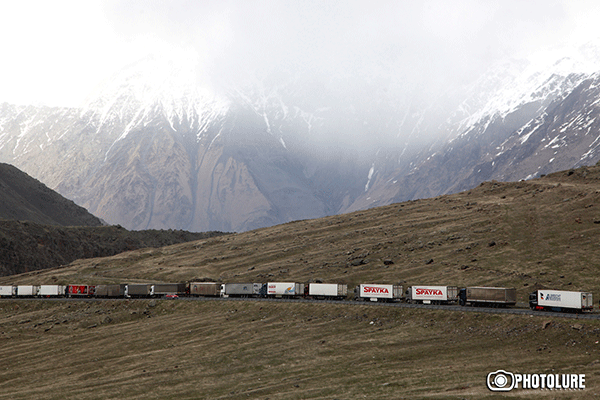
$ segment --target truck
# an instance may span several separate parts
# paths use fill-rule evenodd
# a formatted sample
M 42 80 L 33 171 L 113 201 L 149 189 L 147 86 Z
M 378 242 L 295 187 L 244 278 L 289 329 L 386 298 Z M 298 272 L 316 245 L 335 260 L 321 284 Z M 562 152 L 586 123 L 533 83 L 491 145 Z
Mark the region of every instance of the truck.
M 150 297 L 151 293 L 152 284 L 127 284 L 125 288 L 124 295 L 126 297 Z
M 492 287 L 467 287 L 465 288 L 461 288 L 459 292 L 459 304 L 462 306 L 468 305 L 475 306 L 488 306 L 495 307 L 514 306 L 516 303 L 516 288 Z
M 123 284 L 107 284 L 103 285 L 95 285 L 95 297 L 125 297 L 125 289 L 127 285 Z
M 151 291 L 150 295 L 153 296 L 182 295 L 186 293 L 186 283 L 161 283 L 159 284 L 155 284 L 151 286 Z
M 0 288 L 0 297 L 11 297 L 16 296 L 16 291 L 17 287 L 16 286 L 8 285 L 1 285 Z
M 71 285 L 67 285 L 66 293 L 68 297 L 90 297 L 94 294 L 94 290 L 95 286 L 91 285 L 73 284 Z
M 266 293 L 266 285 L 262 283 L 228 283 L 223 285 L 222 292 L 223 297 L 263 297 Z
M 300 283 L 292 282 L 267 282 L 267 296 L 276 297 L 284 297 L 282 296 L 291 297 L 296 297 L 304 295 L 304 284 Z
M 538 310 L 576 312 L 589 311 L 593 309 L 593 304 L 592 293 L 588 292 L 584 292 L 557 290 L 537 290 L 529 294 L 529 305 L 532 310 Z
M 26 285 L 20 285 L 16 286 L 16 296 L 21 297 L 27 297 L 36 296 L 38 292 L 39 288 L 39 286 Z
M 212 282 L 190 282 L 188 285 L 188 291 L 190 295 L 195 296 L 221 296 L 222 287 L 222 283 Z
M 66 286 L 62 285 L 40 285 L 39 288 L 37 295 L 39 296 L 48 297 L 55 297 L 64 296 L 66 293 Z
M 356 289 L 355 298 L 358 300 L 367 300 L 375 302 L 380 301 L 385 301 L 389 302 L 401 300 L 403 296 L 403 288 L 401 285 L 381 284 L 360 284 Z
M 453 303 L 458 301 L 458 287 L 454 286 L 429 286 L 419 285 L 409 287 L 406 291 L 406 301 L 409 303 L 436 304 L 446 304 Z
M 314 298 L 319 299 L 334 299 L 341 300 L 347 297 L 348 292 L 348 288 L 346 284 L 339 284 L 317 283 L 309 283 L 307 287 L 307 295 Z

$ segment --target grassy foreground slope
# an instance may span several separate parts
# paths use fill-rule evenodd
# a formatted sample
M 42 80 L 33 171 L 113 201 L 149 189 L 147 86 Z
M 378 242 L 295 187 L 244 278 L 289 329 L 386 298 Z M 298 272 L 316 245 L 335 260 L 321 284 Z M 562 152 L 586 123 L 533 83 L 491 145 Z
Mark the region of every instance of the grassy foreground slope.
M 259 398 L 282 399 L 305 398 L 506 398 L 486 390 L 485 376 L 498 369 L 526 373 L 586 373 L 586 391 L 518 391 L 507 394 L 513 398 L 588 398 L 600 393 L 600 322 L 553 318 L 399 309 L 369 305 L 294 304 L 202 301 L 135 301 L 118 300 L 103 302 L 0 302 L 0 398 Z M 593 291 L 597 302 L 600 297 L 600 167 L 589 167 L 553 174 L 534 181 L 510 183 L 487 182 L 468 192 L 314 220 L 297 222 L 249 232 L 154 249 L 139 250 L 111 257 L 77 261 L 63 268 L 0 278 L 0 283 L 95 283 L 152 281 L 180 281 L 207 278 L 226 281 L 305 281 L 318 279 L 354 285 L 361 282 L 425 284 L 516 286 L 521 303 L 532 289 L 543 287 Z
M 425 311 L 363 305 L 359 306 L 254 302 L 132 301 L 116 300 L 89 304 L 62 302 L 2 302 L 0 399 L 114 399 L 119 398 L 182 399 L 233 399 L 250 398 L 273 399 L 442 398 L 455 399 L 503 398 L 488 391 L 485 384 L 486 374 L 501 368 L 512 372 L 535 373 L 586 373 L 585 391 L 524 391 L 511 393 L 511 398 L 589 398 L 600 392 L 599 323 L 462 312 Z

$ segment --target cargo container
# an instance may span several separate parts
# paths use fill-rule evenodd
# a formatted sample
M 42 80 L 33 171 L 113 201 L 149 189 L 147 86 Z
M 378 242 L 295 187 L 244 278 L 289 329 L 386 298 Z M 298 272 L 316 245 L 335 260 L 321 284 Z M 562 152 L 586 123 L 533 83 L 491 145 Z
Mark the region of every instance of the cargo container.
M 94 286 L 92 285 L 82 285 L 78 284 L 76 285 L 68 285 L 67 288 L 67 295 L 70 297 L 74 296 L 79 297 L 89 297 L 93 295 L 94 293 Z
M 406 298 L 407 302 L 412 303 L 435 304 L 446 304 L 456 302 L 458 301 L 458 287 L 454 286 L 424 286 L 421 285 L 417 286 L 412 286 L 407 289 L 406 294 Z
M 562 311 L 583 311 L 592 310 L 593 304 L 592 293 L 586 292 L 567 291 L 557 290 L 538 290 L 531 293 L 529 297 L 529 304 L 532 309 L 537 310 Z
M 64 296 L 66 293 L 66 286 L 62 285 L 40 285 L 39 288 L 37 296 L 49 297 L 53 297 Z
M 150 297 L 152 284 L 127 284 L 125 288 L 125 292 L 124 293 L 125 297 Z
M 189 294 L 195 296 L 221 296 L 222 284 L 215 282 L 189 282 Z
M 356 298 L 360 300 L 381 301 L 396 301 L 402 299 L 403 291 L 403 287 L 399 285 L 379 284 L 360 284 L 357 288 Z
M 125 297 L 125 292 L 126 284 L 110 284 L 108 285 L 95 285 L 95 297 Z
M 260 292 L 266 286 L 262 283 L 228 283 L 223 285 L 223 297 L 259 297 L 265 294 Z
M 461 306 L 467 305 L 478 306 L 499 306 L 516 305 L 516 288 L 490 287 L 468 287 L 460 289 L 459 296 L 459 301 Z
M 39 288 L 39 286 L 26 285 L 20 285 L 16 286 L 16 296 L 23 297 L 25 297 L 36 296 L 38 292 Z
M 342 299 L 346 297 L 348 292 L 346 284 L 338 284 L 316 283 L 309 283 L 308 286 L 308 296 L 319 298 Z
M 290 282 L 267 282 L 267 295 L 270 296 L 280 297 L 284 296 L 289 297 L 296 297 L 303 296 L 304 292 L 304 284 L 300 283 Z
M 156 284 L 152 285 L 151 290 L 151 296 L 156 296 L 177 295 L 184 295 L 186 292 L 186 283 L 162 283 L 160 284 Z
M 16 286 L 8 285 L 3 285 L 1 286 L 0 287 L 0 297 L 9 297 L 16 296 L 16 291 L 17 287 Z

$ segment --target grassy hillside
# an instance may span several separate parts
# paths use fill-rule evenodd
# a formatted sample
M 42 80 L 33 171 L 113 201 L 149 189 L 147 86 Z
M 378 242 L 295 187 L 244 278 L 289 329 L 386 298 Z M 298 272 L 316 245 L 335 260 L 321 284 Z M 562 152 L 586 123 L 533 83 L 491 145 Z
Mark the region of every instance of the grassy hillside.
M 283 399 L 306 398 L 506 398 L 486 390 L 485 375 L 498 369 L 527 373 L 585 373 L 587 388 L 584 392 L 521 391 L 508 393 L 513 398 L 589 398 L 600 391 L 600 322 L 553 318 L 432 311 L 358 305 L 251 303 L 247 302 L 135 301 L 118 300 L 97 303 L 1 301 L 0 358 L 7 367 L 0 370 L 0 398 L 62 398 L 59 390 L 81 398 L 256 398 Z M 111 257 L 77 261 L 63 268 L 0 278 L 0 283 L 96 283 L 149 281 L 179 281 L 207 278 L 226 281 L 306 281 L 318 279 L 352 285 L 362 282 L 420 284 L 517 286 L 520 302 L 536 287 L 593 291 L 597 303 L 600 296 L 600 209 L 600 167 L 589 167 L 550 175 L 534 181 L 508 183 L 488 182 L 468 192 L 309 221 L 300 221 L 265 229 L 154 249 L 137 250 Z

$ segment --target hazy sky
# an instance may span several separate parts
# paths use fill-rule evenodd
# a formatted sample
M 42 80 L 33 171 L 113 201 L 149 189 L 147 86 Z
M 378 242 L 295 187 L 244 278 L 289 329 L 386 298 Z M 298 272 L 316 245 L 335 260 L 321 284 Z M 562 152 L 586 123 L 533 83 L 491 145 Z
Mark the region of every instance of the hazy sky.
M 0 102 L 77 106 L 103 80 L 119 69 L 151 52 L 167 53 L 173 50 L 192 50 L 198 53 L 201 63 L 198 74 L 207 79 L 241 78 L 250 71 L 268 74 L 278 70 L 344 74 L 351 76 L 367 77 L 383 73 L 392 73 L 415 82 L 434 76 L 439 80 L 470 80 L 489 63 L 500 58 L 527 53 L 539 47 L 600 37 L 600 0 L 437 0 L 425 1 L 413 0 L 381 1 L 274 0 L 160 1 L 156 0 L 114 1 L 77 0 L 73 1 L 34 1 L 20 0 L 0 2 L 0 41 L 2 52 L 0 67 Z

